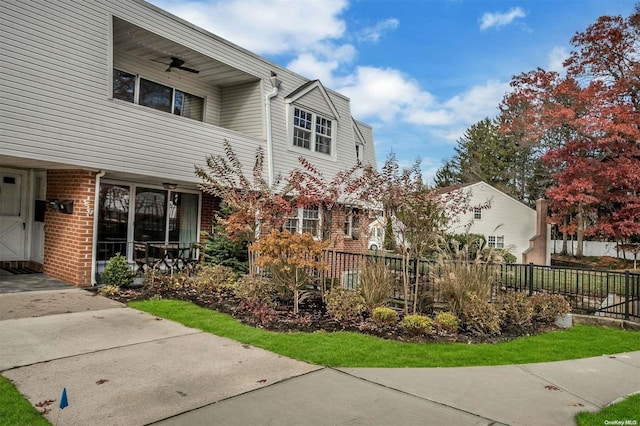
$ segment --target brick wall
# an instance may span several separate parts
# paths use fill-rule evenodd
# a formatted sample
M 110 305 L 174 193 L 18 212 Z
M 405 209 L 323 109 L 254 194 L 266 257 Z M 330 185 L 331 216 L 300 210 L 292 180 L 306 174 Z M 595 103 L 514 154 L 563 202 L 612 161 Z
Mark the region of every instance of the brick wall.
M 215 212 L 219 210 L 220 204 L 220 199 L 210 194 L 204 193 L 202 195 L 202 202 L 201 217 L 200 228 L 202 233 L 210 233 L 212 230 L 212 225 L 215 219 Z M 200 237 L 200 242 L 204 241 L 205 238 L 202 234 Z
M 48 208 L 45 214 L 45 252 L 43 272 L 71 284 L 79 286 L 91 286 L 92 253 L 96 172 L 81 170 L 47 170 L 47 200 L 73 200 L 73 214 L 68 214 Z

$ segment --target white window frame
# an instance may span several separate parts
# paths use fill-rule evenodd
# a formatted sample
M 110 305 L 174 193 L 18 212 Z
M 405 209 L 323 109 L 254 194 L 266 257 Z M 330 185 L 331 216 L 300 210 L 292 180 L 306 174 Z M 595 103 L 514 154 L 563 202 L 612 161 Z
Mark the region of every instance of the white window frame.
M 504 240 L 504 236 L 502 235 L 489 235 L 487 238 L 487 246 L 491 248 L 502 249 L 505 247 Z
M 176 91 L 183 92 L 181 93 L 201 99 L 203 103 L 202 112 L 202 116 L 200 120 L 188 117 L 184 118 L 198 122 L 205 122 L 206 112 L 206 97 L 197 95 L 179 88 L 155 81 L 155 80 L 148 78 L 137 73 L 130 72 L 120 68 L 114 67 L 113 66 L 111 74 L 111 95 L 112 99 L 129 104 L 133 103 L 133 104 L 142 106 L 163 113 L 167 113 L 176 116 L 184 117 L 184 115 L 175 113 L 175 107 Z M 164 86 L 171 89 L 171 104 L 169 113 L 149 106 L 139 104 L 140 90 L 140 83 L 142 79 L 146 80 L 152 83 Z M 113 97 L 113 79 L 115 78 L 113 70 L 117 70 L 124 73 L 135 76 L 134 100 L 131 102 Z
M 358 217 L 360 214 L 356 209 L 350 208 L 345 208 L 345 214 L 343 227 L 343 231 L 345 238 L 356 240 L 360 239 L 359 231 L 360 231 L 359 227 L 359 223 L 356 223 L 356 226 L 354 228 L 354 217 Z M 354 237 L 354 229 L 356 234 Z
M 482 209 L 479 207 L 474 207 L 473 210 L 473 216 L 474 220 L 482 220 Z
M 333 119 L 328 116 L 316 112 L 309 108 L 295 104 L 290 105 L 289 144 L 291 150 L 302 153 L 306 155 L 311 154 L 320 158 L 335 160 L 337 147 L 336 140 L 337 127 L 338 125 L 337 120 Z M 296 125 L 296 120 L 300 115 L 296 116 L 296 110 L 302 112 L 311 116 L 311 129 L 306 129 L 305 127 Z M 309 147 L 301 146 L 295 143 L 297 132 L 308 132 L 309 136 Z M 329 154 L 319 150 L 319 142 L 323 139 L 329 139 Z M 323 134 L 317 130 L 330 127 L 330 135 Z
M 283 225 L 283 230 L 288 230 L 291 232 L 292 227 L 286 227 L 291 221 L 295 221 L 295 232 L 301 234 L 305 231 L 305 221 L 313 220 L 317 222 L 315 233 L 311 233 L 314 238 L 318 240 L 321 239 L 322 225 L 322 216 L 320 207 L 299 207 L 294 211 L 295 215 L 289 216 Z M 312 218 L 308 217 L 308 212 L 313 211 L 317 212 L 317 218 Z

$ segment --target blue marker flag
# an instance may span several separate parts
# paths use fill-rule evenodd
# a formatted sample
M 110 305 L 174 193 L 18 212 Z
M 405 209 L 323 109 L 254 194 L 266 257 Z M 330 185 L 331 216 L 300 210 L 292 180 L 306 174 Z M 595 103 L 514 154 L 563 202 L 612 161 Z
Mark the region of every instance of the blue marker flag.
M 59 408 L 62 409 L 63 409 L 69 405 L 68 402 L 66 388 L 63 388 L 62 394 L 60 399 Z

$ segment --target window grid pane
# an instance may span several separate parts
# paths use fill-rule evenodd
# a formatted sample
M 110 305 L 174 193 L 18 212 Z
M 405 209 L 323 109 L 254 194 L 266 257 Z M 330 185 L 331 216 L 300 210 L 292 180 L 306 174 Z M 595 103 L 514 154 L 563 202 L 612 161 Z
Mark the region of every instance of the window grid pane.
M 298 232 L 298 219 L 296 218 L 290 218 L 288 219 L 287 219 L 283 226 L 283 230 L 286 230 L 290 232 L 290 233 L 294 233 Z
M 303 208 L 303 212 L 302 233 L 309 233 L 316 237 L 319 235 L 319 211 L 317 207 Z
M 504 248 L 504 236 L 497 236 L 496 239 L 496 248 L 500 248 L 500 249 Z
M 307 131 L 298 128 L 294 128 L 294 137 L 293 144 L 296 146 L 308 149 L 310 149 L 310 139 L 311 133 Z
M 489 236 L 488 239 L 488 246 L 494 248 L 496 247 L 496 237 L 494 236 Z
M 476 207 L 475 209 L 474 207 L 474 219 L 482 219 L 482 211 L 481 209 Z

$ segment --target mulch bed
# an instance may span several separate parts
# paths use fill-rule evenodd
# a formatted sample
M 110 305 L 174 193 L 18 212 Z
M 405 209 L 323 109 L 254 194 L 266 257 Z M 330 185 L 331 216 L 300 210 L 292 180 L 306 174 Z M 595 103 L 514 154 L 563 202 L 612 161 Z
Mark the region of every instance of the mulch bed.
M 188 301 L 202 307 L 231 315 L 243 323 L 271 331 L 286 332 L 324 332 L 347 331 L 358 332 L 401 342 L 425 343 L 444 342 L 482 343 L 497 343 L 525 336 L 540 334 L 558 328 L 552 325 L 534 326 L 524 329 L 503 330 L 500 335 L 482 336 L 462 332 L 454 335 L 434 334 L 423 336 L 408 336 L 400 325 L 379 326 L 365 318 L 357 321 L 341 322 L 336 321 L 326 313 L 323 302 L 319 298 L 309 299 L 299 304 L 299 314 L 293 314 L 291 305 L 281 301 L 273 310 L 263 306 L 249 306 L 229 292 L 225 293 L 198 292 L 194 290 L 165 290 L 160 292 L 143 289 L 128 289 L 110 297 L 124 303 L 134 300 L 144 300 L 158 294 L 164 299 L 174 299 Z

